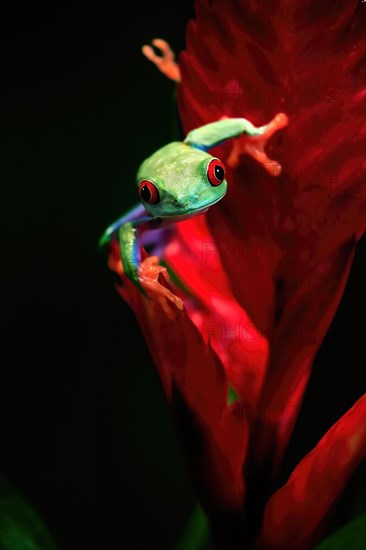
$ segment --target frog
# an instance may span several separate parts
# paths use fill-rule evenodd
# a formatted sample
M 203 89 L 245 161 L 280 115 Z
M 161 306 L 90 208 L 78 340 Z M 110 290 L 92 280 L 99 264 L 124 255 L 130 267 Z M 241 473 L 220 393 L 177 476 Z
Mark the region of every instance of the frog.
M 246 153 L 258 162 L 273 176 L 278 176 L 282 170 L 280 164 L 267 156 L 265 149 L 268 139 L 276 132 L 288 124 L 288 117 L 283 113 L 278 113 L 267 124 L 257 127 L 246 118 L 221 116 L 219 119 L 197 127 L 188 132 L 183 141 L 172 141 L 151 154 L 138 168 L 136 181 L 139 203 L 109 226 L 99 240 L 99 246 L 104 247 L 113 240 L 117 240 L 124 273 L 142 294 L 157 301 L 169 316 L 173 309 L 184 310 L 184 301 L 168 287 L 169 275 L 166 267 L 160 264 L 158 255 L 142 257 L 141 250 L 141 236 L 143 232 L 165 227 L 205 213 L 225 197 L 228 188 L 227 173 L 224 163 L 209 151 L 228 140 L 241 138 L 240 145 L 241 153 Z

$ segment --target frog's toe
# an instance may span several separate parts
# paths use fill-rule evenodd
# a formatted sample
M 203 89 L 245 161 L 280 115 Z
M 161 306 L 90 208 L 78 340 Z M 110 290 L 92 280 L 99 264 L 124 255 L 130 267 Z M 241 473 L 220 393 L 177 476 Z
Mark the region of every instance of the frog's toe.
M 160 304 L 167 315 L 171 320 L 175 319 L 176 314 L 170 305 L 169 302 L 175 306 L 179 310 L 184 310 L 184 305 L 182 299 L 177 296 L 166 287 L 159 279 L 161 275 L 166 282 L 170 279 L 166 268 L 158 264 L 159 259 L 156 255 L 145 259 L 138 268 L 138 276 L 140 285 L 145 291 L 148 296 L 152 298 Z
M 274 133 L 287 126 L 289 118 L 283 113 L 278 113 L 267 125 L 260 127 L 255 135 L 243 136 L 242 144 L 245 153 L 249 155 L 265 168 L 268 173 L 273 176 L 279 176 L 282 170 L 281 164 L 267 156 L 265 149 L 268 141 Z
M 154 50 L 152 46 L 148 45 L 144 45 L 142 48 L 142 53 L 166 76 L 170 79 L 179 82 L 181 79 L 181 75 L 180 71 L 179 66 L 175 60 L 175 56 L 174 53 L 167 42 L 165 40 L 157 38 L 152 41 L 153 46 L 161 51 L 161 55 L 157 55 Z

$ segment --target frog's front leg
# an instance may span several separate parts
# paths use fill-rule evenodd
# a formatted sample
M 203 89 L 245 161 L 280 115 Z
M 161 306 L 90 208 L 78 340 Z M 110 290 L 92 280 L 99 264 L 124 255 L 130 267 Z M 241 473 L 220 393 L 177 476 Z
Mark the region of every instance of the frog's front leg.
M 272 135 L 279 130 L 288 125 L 288 117 L 283 113 L 279 113 L 267 124 L 258 128 L 254 128 L 254 132 L 250 133 L 240 139 L 235 141 L 230 155 L 228 159 L 228 165 L 232 167 L 236 166 L 239 160 L 241 154 L 246 153 L 258 162 L 273 176 L 279 176 L 282 170 L 282 166 L 276 161 L 268 157 L 265 151 L 265 146 Z
M 233 148 L 227 164 L 233 166 L 238 160 L 240 154 L 245 153 L 249 155 L 261 164 L 272 175 L 277 176 L 281 171 L 281 167 L 279 163 L 269 158 L 265 151 L 266 144 L 270 137 L 277 131 L 285 127 L 288 123 L 288 117 L 283 113 L 279 113 L 267 124 L 260 127 L 256 127 L 248 120 L 244 118 L 225 118 L 205 125 L 195 129 L 188 133 L 184 141 L 188 144 L 192 146 L 203 150 L 207 150 L 228 140 L 234 138 L 241 138 L 233 141 Z
M 170 301 L 178 310 L 183 310 L 183 301 L 162 284 L 159 280 L 161 275 L 165 281 L 169 280 L 167 269 L 159 264 L 159 258 L 155 256 L 148 257 L 141 261 L 139 233 L 144 230 L 156 228 L 156 220 L 153 219 L 148 221 L 144 220 L 140 222 L 138 220 L 124 224 L 119 229 L 118 236 L 122 265 L 126 275 L 140 291 L 157 301 L 163 308 L 165 312 L 170 318 L 174 319 L 174 313 L 168 303 Z

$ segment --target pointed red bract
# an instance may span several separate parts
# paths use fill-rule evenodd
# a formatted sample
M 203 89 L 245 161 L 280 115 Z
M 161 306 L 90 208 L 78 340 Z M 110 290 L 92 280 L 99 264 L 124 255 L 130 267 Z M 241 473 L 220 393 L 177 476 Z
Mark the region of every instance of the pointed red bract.
M 318 540 L 325 521 L 334 504 L 339 497 L 355 468 L 366 455 L 366 393 L 357 402 L 325 435 L 318 444 L 297 466 L 286 484 L 273 495 L 266 506 L 261 535 L 259 539 L 258 548 L 266 548 L 266 550 L 281 550 L 285 548 L 291 548 L 295 550 L 301 550 L 312 548 L 314 543 Z
M 260 332 L 244 310 L 235 300 L 230 289 L 230 284 L 221 262 L 216 245 L 207 228 L 205 216 L 199 217 L 177 224 L 175 235 L 165 250 L 164 257 L 175 273 L 184 283 L 193 298 L 185 302 L 190 317 L 200 331 L 205 341 L 210 343 L 224 364 L 229 380 L 239 395 L 249 415 L 258 399 L 268 358 L 268 341 Z
M 206 345 L 200 333 L 184 311 L 175 310 L 174 321 L 165 313 L 161 305 L 141 293 L 124 275 L 119 254 L 118 245 L 114 240 L 111 244 L 110 268 L 120 275 L 123 286 L 119 287 L 122 297 L 129 303 L 135 314 L 161 379 L 170 406 L 183 432 L 189 425 L 191 434 L 187 433 L 185 439 L 191 471 L 202 499 L 211 508 L 241 509 L 245 490 L 242 470 L 247 444 L 247 419 L 244 410 L 235 404 L 228 406 L 228 380 L 224 367 L 210 345 Z

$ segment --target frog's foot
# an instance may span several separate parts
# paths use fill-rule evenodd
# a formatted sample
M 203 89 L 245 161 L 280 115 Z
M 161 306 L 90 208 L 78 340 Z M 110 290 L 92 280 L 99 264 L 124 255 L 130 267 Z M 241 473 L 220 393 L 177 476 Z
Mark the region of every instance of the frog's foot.
M 265 151 L 265 147 L 270 137 L 277 131 L 288 125 L 288 117 L 283 113 L 278 113 L 268 124 L 256 129 L 258 133 L 251 135 L 245 135 L 240 138 L 235 143 L 228 160 L 228 165 L 232 167 L 236 165 L 239 159 L 240 154 L 245 153 L 249 155 L 262 165 L 272 176 L 276 176 L 280 175 L 282 168 L 278 162 L 269 158 Z
M 169 281 L 169 276 L 166 268 L 159 265 L 159 258 L 156 256 L 152 256 L 144 259 L 141 263 L 138 269 L 138 273 L 139 283 L 149 296 L 156 300 L 162 307 L 169 318 L 173 320 L 175 317 L 174 310 L 169 306 L 168 301 L 170 301 L 178 310 L 183 310 L 184 306 L 183 301 L 158 281 L 161 274 L 165 280 Z
M 179 82 L 181 79 L 181 75 L 179 67 L 175 60 L 175 55 L 169 45 L 164 39 L 156 39 L 152 40 L 152 44 L 161 51 L 161 55 L 157 55 L 154 50 L 150 45 L 143 45 L 142 50 L 143 54 L 152 62 L 153 62 L 160 71 L 166 76 L 170 79 Z

